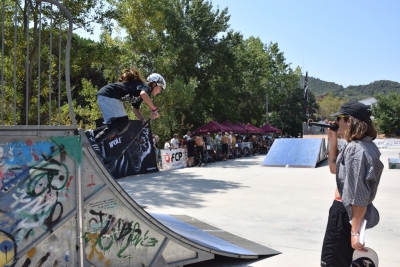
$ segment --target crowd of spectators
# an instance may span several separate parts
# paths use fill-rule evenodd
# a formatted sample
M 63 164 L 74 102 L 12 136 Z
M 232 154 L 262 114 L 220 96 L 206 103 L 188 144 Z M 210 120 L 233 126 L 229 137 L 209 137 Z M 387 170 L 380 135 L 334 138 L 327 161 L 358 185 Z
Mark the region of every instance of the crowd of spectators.
M 242 152 L 240 148 L 242 143 L 249 143 L 249 150 L 248 155 L 262 154 L 266 154 L 269 150 L 276 138 L 293 138 L 286 133 L 285 135 L 275 134 L 235 134 L 232 132 L 219 132 L 213 136 L 209 133 L 202 134 L 189 131 L 180 138 L 177 133 L 173 134 L 172 138 L 168 137 L 166 138 L 163 149 L 166 150 L 171 150 L 181 148 L 186 148 L 188 152 L 188 158 L 186 164 L 188 167 L 199 166 L 203 166 L 210 161 L 209 157 L 210 153 L 214 156 L 214 160 L 218 160 L 225 161 L 231 158 L 241 156 Z M 154 134 L 153 137 L 154 148 L 156 153 L 156 158 L 159 162 L 160 150 L 160 140 L 158 135 Z M 300 133 L 298 137 L 302 137 Z

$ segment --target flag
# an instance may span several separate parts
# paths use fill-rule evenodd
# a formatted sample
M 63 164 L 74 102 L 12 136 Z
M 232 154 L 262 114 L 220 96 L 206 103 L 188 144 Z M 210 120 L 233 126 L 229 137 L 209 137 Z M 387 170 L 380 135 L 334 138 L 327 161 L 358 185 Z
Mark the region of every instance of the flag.
M 306 114 L 308 114 L 308 72 L 307 70 L 304 82 L 304 100 L 305 102 Z

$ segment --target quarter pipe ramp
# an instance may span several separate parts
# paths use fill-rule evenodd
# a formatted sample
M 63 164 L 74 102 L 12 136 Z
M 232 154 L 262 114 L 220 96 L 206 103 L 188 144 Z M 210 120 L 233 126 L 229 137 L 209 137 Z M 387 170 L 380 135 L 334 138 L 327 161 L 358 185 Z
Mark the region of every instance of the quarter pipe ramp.
M 110 174 L 89 144 L 83 131 L 77 132 L 70 129 L 63 129 L 59 131 L 3 131 L 0 140 L 0 266 L 158 266 L 182 266 L 192 263 L 213 259 L 215 255 L 248 259 L 256 259 L 261 256 L 267 257 L 281 253 L 253 242 L 231 234 L 184 215 L 149 214 L 133 200 Z

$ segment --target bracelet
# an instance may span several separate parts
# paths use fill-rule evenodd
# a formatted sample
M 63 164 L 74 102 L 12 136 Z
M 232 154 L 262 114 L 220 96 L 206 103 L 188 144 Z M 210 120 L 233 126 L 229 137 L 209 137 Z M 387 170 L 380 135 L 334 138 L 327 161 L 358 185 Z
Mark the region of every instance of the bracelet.
M 351 230 L 351 235 L 354 236 L 360 236 L 360 234 L 358 233 L 353 233 Z
M 157 108 L 155 107 L 150 109 L 154 112 L 157 111 Z

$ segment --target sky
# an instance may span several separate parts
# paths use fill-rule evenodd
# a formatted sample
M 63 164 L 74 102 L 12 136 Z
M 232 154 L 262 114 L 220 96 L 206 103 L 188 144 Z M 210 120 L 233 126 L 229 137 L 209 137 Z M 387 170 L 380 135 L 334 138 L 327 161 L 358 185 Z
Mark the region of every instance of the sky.
M 211 0 L 214 9 L 221 9 L 228 8 L 230 29 L 242 33 L 245 39 L 251 36 L 260 38 L 263 43 L 267 44 L 271 42 L 276 43 L 293 69 L 300 65 L 304 75 L 307 70 L 308 75 L 325 81 L 337 83 L 346 87 L 350 85 L 365 85 L 378 80 L 388 80 L 400 82 L 400 0 L 266 0 L 249 0 L 245 1 L 233 0 Z
M 231 0 L 212 0 L 213 7 L 222 9 L 226 7 L 231 17 L 229 22 L 230 28 L 243 34 L 244 38 L 252 36 L 260 38 L 263 43 L 267 44 L 271 42 L 276 43 L 285 56 L 287 64 L 289 62 L 294 70 L 299 65 L 302 69 L 304 75 L 307 70 L 308 75 L 325 81 L 334 82 L 345 87 L 352 85 L 365 85 L 378 80 L 388 80 L 400 82 L 400 0 L 337 0 L 333 1 L 325 0 L 249 0 L 245 1 Z

